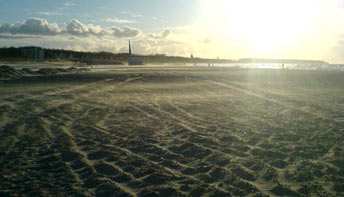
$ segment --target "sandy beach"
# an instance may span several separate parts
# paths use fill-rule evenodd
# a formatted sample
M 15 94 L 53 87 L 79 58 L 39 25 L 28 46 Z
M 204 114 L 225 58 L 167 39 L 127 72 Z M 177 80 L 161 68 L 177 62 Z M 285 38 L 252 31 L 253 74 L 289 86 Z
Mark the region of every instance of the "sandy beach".
M 85 72 L 23 77 L 0 81 L 0 196 L 7 196 L 204 196 L 344 196 L 344 71 L 220 68 L 173 66 L 145 66 L 141 67 L 115 67 L 111 69 L 94 69 Z

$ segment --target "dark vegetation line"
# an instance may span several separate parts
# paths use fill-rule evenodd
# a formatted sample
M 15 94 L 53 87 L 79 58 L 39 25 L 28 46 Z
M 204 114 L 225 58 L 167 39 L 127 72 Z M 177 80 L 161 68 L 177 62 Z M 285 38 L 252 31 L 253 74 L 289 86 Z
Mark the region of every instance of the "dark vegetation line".
M 321 65 L 328 64 L 327 62 L 318 60 L 307 60 L 285 59 L 268 59 L 246 58 L 241 59 L 237 60 L 225 59 L 210 59 L 193 57 L 193 55 L 190 57 L 172 56 L 168 56 L 164 54 L 155 54 L 153 55 L 144 55 L 145 59 L 145 63 L 157 64 L 162 63 L 201 63 L 218 64 L 241 63 L 269 63 L 304 64 Z M 127 53 L 121 53 L 99 52 L 87 52 L 77 51 L 58 49 L 44 49 L 44 61 L 51 61 L 63 59 L 70 60 L 79 61 L 87 63 L 98 62 L 96 61 L 107 62 L 113 64 L 122 64 L 128 62 L 129 54 Z M 15 48 L 17 47 L 10 47 L 8 48 L 0 48 L 0 60 L 10 61 L 33 60 L 22 55 L 22 50 L 24 47 Z

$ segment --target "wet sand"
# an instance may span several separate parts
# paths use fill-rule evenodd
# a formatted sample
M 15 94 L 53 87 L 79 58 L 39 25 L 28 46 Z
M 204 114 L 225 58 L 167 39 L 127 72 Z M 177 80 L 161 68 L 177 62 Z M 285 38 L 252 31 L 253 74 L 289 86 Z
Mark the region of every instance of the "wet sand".
M 344 71 L 270 70 L 171 66 L 167 67 L 142 67 L 117 67 L 111 70 L 94 69 L 90 72 L 48 76 L 38 76 L 2 81 L 0 85 L 0 195 L 9 196 L 23 195 L 38 196 L 60 195 L 101 196 L 306 196 L 344 196 Z

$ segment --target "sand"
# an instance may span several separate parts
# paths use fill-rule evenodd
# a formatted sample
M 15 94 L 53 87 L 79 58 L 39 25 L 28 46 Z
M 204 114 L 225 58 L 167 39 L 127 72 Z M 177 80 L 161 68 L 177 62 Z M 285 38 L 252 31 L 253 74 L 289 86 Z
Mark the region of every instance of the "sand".
M 276 70 L 190 67 L 175 66 L 155 67 L 117 67 L 113 69 L 94 69 L 90 72 L 20 77 L 0 82 L 0 195 L 61 196 L 137 196 L 344 196 L 344 73 L 339 71 Z

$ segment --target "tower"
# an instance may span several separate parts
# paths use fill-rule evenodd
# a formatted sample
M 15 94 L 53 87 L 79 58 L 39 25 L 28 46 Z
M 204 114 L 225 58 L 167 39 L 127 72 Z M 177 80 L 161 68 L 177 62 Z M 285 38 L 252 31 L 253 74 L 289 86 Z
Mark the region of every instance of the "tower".
M 129 41 L 129 56 L 133 55 L 132 54 L 131 49 L 130 39 Z
M 129 54 L 128 61 L 128 65 L 143 65 L 143 60 L 142 56 L 134 55 L 132 53 L 131 44 L 129 39 Z

